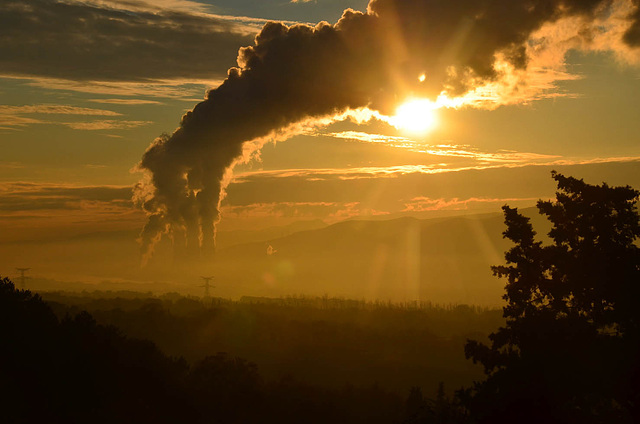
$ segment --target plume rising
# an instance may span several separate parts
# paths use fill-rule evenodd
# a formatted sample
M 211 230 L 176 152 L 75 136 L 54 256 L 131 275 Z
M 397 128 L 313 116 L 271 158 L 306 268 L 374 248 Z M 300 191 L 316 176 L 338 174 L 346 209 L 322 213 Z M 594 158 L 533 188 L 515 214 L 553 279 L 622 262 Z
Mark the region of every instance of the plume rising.
M 640 17 L 637 0 L 533 0 L 526 2 L 507 0 L 479 1 L 471 0 L 371 0 L 366 12 L 347 10 L 335 25 L 323 22 L 313 26 L 299 24 L 290 26 L 276 22 L 268 22 L 256 37 L 254 45 L 239 49 L 236 67 L 230 68 L 226 80 L 182 118 L 179 128 L 171 135 L 160 136 L 146 150 L 138 167 L 151 177 L 137 185 L 136 196 L 149 216 L 141 235 L 143 257 L 152 254 L 154 243 L 165 233 L 172 237 L 176 254 L 188 256 L 209 255 L 215 250 L 215 226 L 220 218 L 220 205 L 234 165 L 272 139 L 285 138 L 305 127 L 326 124 L 338 119 L 365 117 L 387 119 L 397 104 L 410 95 L 433 99 L 441 106 L 494 108 L 500 105 L 528 101 L 547 95 L 556 80 L 569 77 L 563 71 L 564 56 L 569 49 L 613 50 L 620 58 L 637 62 L 640 43 Z

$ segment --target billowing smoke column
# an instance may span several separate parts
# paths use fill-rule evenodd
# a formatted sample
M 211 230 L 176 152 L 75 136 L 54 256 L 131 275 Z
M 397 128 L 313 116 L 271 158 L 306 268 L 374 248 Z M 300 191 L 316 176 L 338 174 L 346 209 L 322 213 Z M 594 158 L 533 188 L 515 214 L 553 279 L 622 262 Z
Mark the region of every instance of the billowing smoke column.
M 458 97 L 505 77 L 507 70 L 525 75 L 532 58 L 565 42 L 561 56 L 570 48 L 584 48 L 605 39 L 620 48 L 632 50 L 640 44 L 640 15 L 635 0 L 523 0 L 372 0 L 366 13 L 347 10 L 335 25 L 321 23 L 315 26 L 268 23 L 256 37 L 254 46 L 239 50 L 238 67 L 229 68 L 228 78 L 182 118 L 180 126 L 172 135 L 157 138 L 144 154 L 139 166 L 150 175 L 152 181 L 138 185 L 138 195 L 149 218 L 141 236 L 143 255 L 151 254 L 155 242 L 166 232 L 172 236 L 176 253 L 191 256 L 212 253 L 215 247 L 215 225 L 220 217 L 219 206 L 230 171 L 249 145 L 260 147 L 261 140 L 301 124 L 334 117 L 364 107 L 386 114 L 408 95 Z M 561 31 L 542 31 L 561 22 L 571 22 Z M 425 82 L 417 80 L 420 74 L 428 75 Z

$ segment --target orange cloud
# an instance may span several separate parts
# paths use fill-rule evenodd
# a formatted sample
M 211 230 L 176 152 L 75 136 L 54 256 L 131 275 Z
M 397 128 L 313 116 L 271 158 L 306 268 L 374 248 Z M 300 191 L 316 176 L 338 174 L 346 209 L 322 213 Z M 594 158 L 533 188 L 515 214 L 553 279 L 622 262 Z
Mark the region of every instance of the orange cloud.
M 507 203 L 522 202 L 532 204 L 539 199 L 537 197 L 523 198 L 483 198 L 473 197 L 466 199 L 453 198 L 449 199 L 441 198 L 415 197 L 405 204 L 403 212 L 421 212 L 428 211 L 451 210 L 468 210 L 471 204 L 489 204 L 494 203 L 498 205 L 502 205 Z
M 123 105 L 143 105 L 162 104 L 161 102 L 152 100 L 142 99 L 129 99 L 113 98 L 108 99 L 89 99 L 88 101 L 96 103 L 110 104 Z
M 445 156 L 471 159 L 483 162 L 530 162 L 543 160 L 547 160 L 561 157 L 556 155 L 547 155 L 527 152 L 507 151 L 501 150 L 497 152 L 482 152 L 477 149 L 467 145 L 461 145 L 439 144 L 435 145 L 423 142 L 416 141 L 408 137 L 396 136 L 392 136 L 354 131 L 343 131 L 345 132 L 323 134 L 317 133 L 315 135 L 323 135 L 341 139 L 371 143 L 381 143 L 390 147 L 405 149 L 413 152 L 429 154 L 435 156 Z
M 10 183 L 0 183 L 0 225 L 3 229 L 2 242 L 54 238 L 67 238 L 86 233 L 131 230 L 139 228 L 144 218 L 143 214 L 133 206 L 131 199 L 132 188 L 125 186 L 89 186 L 12 182 Z
M 100 130 L 116 130 L 129 129 L 151 124 L 154 122 L 148 121 L 140 121 L 118 120 L 99 120 L 101 121 L 81 122 L 71 122 L 59 123 L 75 130 L 87 130 L 91 131 Z

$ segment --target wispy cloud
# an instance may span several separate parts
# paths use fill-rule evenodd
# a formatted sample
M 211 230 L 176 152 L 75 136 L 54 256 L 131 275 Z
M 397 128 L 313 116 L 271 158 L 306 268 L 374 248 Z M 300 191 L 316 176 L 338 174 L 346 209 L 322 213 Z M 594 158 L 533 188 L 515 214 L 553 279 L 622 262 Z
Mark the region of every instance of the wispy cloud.
M 63 105 L 24 105 L 20 106 L 4 105 L 0 105 L 0 125 L 11 128 L 22 127 L 37 124 L 45 124 L 60 125 L 79 130 L 128 129 L 150 124 L 150 121 L 115 120 L 113 119 L 82 122 L 65 122 L 28 117 L 22 115 L 60 115 L 87 116 L 92 117 L 97 116 L 118 117 L 123 115 L 120 113 L 108 110 L 78 107 Z
M 177 79 L 165 79 L 141 81 L 101 81 L 97 80 L 85 81 L 77 81 L 66 79 L 43 77 L 14 77 L 3 75 L 0 79 L 8 79 L 20 82 L 27 86 L 45 89 L 113 96 L 130 96 L 164 98 L 192 102 L 199 97 L 196 101 L 201 101 L 207 89 L 218 86 L 223 80 Z
M 24 105 L 20 106 L 6 105 L 0 105 L 0 115 L 10 114 L 12 115 L 25 114 L 52 114 L 73 115 L 96 116 L 121 116 L 121 114 L 114 111 L 70 106 L 66 105 L 56 105 L 41 104 L 37 105 Z
M 274 178 L 303 178 L 309 181 L 316 181 L 337 178 L 344 180 L 363 178 L 380 178 L 387 177 L 392 178 L 400 175 L 418 173 L 433 173 L 437 172 L 437 165 L 399 165 L 397 166 L 374 167 L 332 168 L 296 169 L 274 170 L 245 172 L 234 176 L 233 181 L 234 184 L 242 183 L 257 178 L 265 179 Z
M 135 3 L 128 0 L 90 0 L 85 3 L 93 4 L 98 6 L 126 10 L 134 12 L 140 12 L 161 13 L 169 11 L 176 11 L 211 19 L 217 19 L 228 22 L 237 23 L 250 24 L 259 29 L 268 19 L 247 16 L 228 14 L 220 14 L 215 12 L 221 8 L 214 5 L 188 0 L 155 0 L 151 2 L 137 0 Z M 294 24 L 298 21 L 285 20 L 281 21 L 288 24 Z
M 537 197 L 521 198 L 509 197 L 511 198 L 491 198 L 473 197 L 465 199 L 453 198 L 446 199 L 444 198 L 432 198 L 419 196 L 413 198 L 409 201 L 404 203 L 404 208 L 401 212 L 419 212 L 443 210 L 467 210 L 478 204 L 496 204 L 501 205 L 506 203 L 523 202 L 531 204 L 539 199 Z
M 145 105 L 158 104 L 162 104 L 162 102 L 152 100 L 140 99 L 123 99 L 114 98 L 110 99 L 89 99 L 90 102 L 106 104 L 125 105 Z
M 308 135 L 316 135 L 329 136 L 334 138 L 371 143 L 381 143 L 396 147 L 405 147 L 406 144 L 413 144 L 417 143 L 408 137 L 398 136 L 392 136 L 380 134 L 374 134 L 357 131 L 345 131 L 341 132 L 325 133 L 318 132 Z
M 0 68 L 3 75 L 42 77 L 81 81 L 95 80 L 110 81 L 141 81 L 176 78 L 197 79 L 208 78 L 213 75 L 222 78 L 237 56 L 238 48 L 253 43 L 253 38 L 265 21 L 260 19 L 217 15 L 208 12 L 210 7 L 190 1 L 119 1 L 31 0 L 27 2 L 20 0 L 4 0 L 0 6 L 0 13 L 3 17 L 3 42 L 0 46 Z
M 21 169 L 25 167 L 24 163 L 14 161 L 10 162 L 4 161 L 0 161 L 0 169 Z
M 18 127 L 23 127 L 28 125 L 37 124 L 42 124 L 48 122 L 39 119 L 27 117 L 11 114 L 0 114 L 0 127 L 7 129 L 15 130 L 17 126 Z
M 401 165 L 395 166 L 373 167 L 331 168 L 297 169 L 258 171 L 243 172 L 233 177 L 233 184 L 241 184 L 260 179 L 271 179 L 296 178 L 308 181 L 367 179 L 376 178 L 396 178 L 403 175 L 414 174 L 437 174 L 475 170 L 483 170 L 505 168 L 519 168 L 531 166 L 564 166 L 632 162 L 640 162 L 640 156 L 625 156 L 619 157 L 572 158 L 534 162 L 504 162 L 496 161 L 492 163 L 461 166 L 455 164 L 441 163 L 429 165 Z
M 99 186 L 45 183 L 21 182 L 6 182 L 0 184 L 0 211 L 5 212 L 10 209 L 21 210 L 47 209 L 47 206 L 51 206 L 55 209 L 78 206 L 80 202 L 86 201 L 109 202 L 127 203 L 131 206 L 132 186 Z M 20 209 L 14 205 L 25 206 L 26 209 Z M 38 202 L 49 201 L 48 205 L 44 205 Z
M 364 206 L 361 202 L 349 202 L 343 204 L 341 208 L 329 215 L 326 219 L 327 222 L 339 221 L 356 217 L 361 217 L 361 218 L 381 216 L 389 215 L 391 212 Z
M 131 230 L 140 226 L 143 215 L 132 203 L 132 186 L 101 186 L 22 182 L 0 182 L 0 226 L 4 227 L 0 242 L 43 239 L 54 237 L 68 237 L 75 234 L 119 230 Z
M 171 10 L 192 13 L 206 13 L 210 10 L 211 6 L 199 2 L 188 0 L 154 0 L 153 3 L 138 0 L 135 2 L 128 0 L 90 0 L 85 3 L 104 8 L 126 9 L 126 10 L 142 12 L 154 12 L 166 10 Z
M 221 213 L 225 216 L 225 221 L 230 220 L 232 221 L 277 218 L 286 220 L 291 218 L 300 219 L 321 219 L 328 223 L 356 217 L 365 217 L 389 215 L 390 212 L 367 207 L 358 201 L 345 202 L 341 201 L 331 202 L 323 201 L 311 202 L 301 202 L 282 201 L 276 202 L 254 203 L 246 205 L 226 205 L 221 208 Z
M 494 152 L 483 152 L 468 145 L 442 144 L 431 144 L 405 137 L 399 136 L 393 136 L 354 131 L 346 131 L 323 134 L 321 133 L 314 133 L 317 135 L 329 136 L 335 138 L 368 143 L 380 143 L 390 147 L 405 149 L 414 152 L 437 156 L 455 157 L 462 158 L 471 159 L 482 162 L 530 162 L 558 158 L 561 156 L 533 153 L 501 150 Z
M 99 130 L 118 130 L 135 128 L 154 123 L 151 121 L 138 121 L 116 120 L 98 120 L 100 121 L 82 122 L 70 122 L 60 123 L 60 124 L 76 130 L 88 130 L 92 131 Z
M 226 218 L 252 218 L 272 216 L 285 217 L 306 217 L 315 216 L 319 214 L 325 214 L 340 207 L 337 202 L 288 202 L 283 202 L 255 203 L 247 205 L 227 205 L 221 208 Z

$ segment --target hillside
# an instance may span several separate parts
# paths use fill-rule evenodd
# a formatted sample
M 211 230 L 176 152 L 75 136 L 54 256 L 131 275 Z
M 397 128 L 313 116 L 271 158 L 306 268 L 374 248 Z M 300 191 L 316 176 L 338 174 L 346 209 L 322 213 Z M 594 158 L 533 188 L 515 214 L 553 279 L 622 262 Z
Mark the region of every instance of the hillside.
M 219 291 L 224 292 L 233 287 L 233 292 L 266 295 L 298 294 L 319 295 L 327 293 L 338 296 L 373 299 L 418 300 L 447 303 L 499 304 L 503 289 L 503 283 L 491 275 L 490 265 L 502 263 L 504 251 L 510 246 L 502 237 L 503 219 L 500 213 L 419 220 L 407 217 L 383 221 L 344 221 L 321 229 L 299 232 L 266 242 L 243 244 L 220 250 L 215 260 Z

